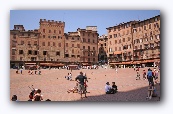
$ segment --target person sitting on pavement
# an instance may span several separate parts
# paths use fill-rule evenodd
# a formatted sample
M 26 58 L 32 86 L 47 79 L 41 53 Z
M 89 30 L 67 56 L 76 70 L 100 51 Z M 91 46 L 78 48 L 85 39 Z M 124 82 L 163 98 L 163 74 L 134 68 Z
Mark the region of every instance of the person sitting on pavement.
M 112 82 L 112 92 L 113 94 L 117 92 L 117 89 L 118 91 L 116 84 L 115 86 L 115 82 Z
M 33 98 L 34 98 L 34 101 L 42 101 L 43 99 L 43 98 L 41 94 L 41 91 L 42 90 L 38 89 L 35 94 Z
M 17 101 L 17 95 L 13 95 L 11 99 L 13 101 Z
M 76 83 L 76 86 L 74 88 L 70 89 L 67 91 L 68 93 L 73 92 L 74 93 L 78 93 L 78 83 Z
M 106 95 L 107 94 L 111 94 L 112 93 L 112 89 L 109 83 L 110 82 L 107 82 L 105 88 Z
M 87 98 L 86 93 L 86 89 L 84 85 L 84 83 L 87 79 L 87 77 L 83 76 L 83 72 L 80 72 L 80 76 L 79 74 L 75 79 L 75 82 L 76 80 L 79 84 L 79 91 L 81 95 L 81 99 L 82 97 L 83 92 L 84 93 L 86 98 Z

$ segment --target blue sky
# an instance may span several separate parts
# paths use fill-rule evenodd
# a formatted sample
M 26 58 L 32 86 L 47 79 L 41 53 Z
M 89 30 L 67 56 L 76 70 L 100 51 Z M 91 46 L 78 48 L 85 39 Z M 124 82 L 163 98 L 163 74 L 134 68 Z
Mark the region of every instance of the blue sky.
M 142 20 L 150 18 L 160 14 L 160 10 L 11 10 L 10 13 L 10 30 L 12 30 L 15 24 L 19 25 L 24 25 L 25 29 L 25 30 L 29 30 L 38 29 L 39 27 L 39 23 L 40 19 L 52 20 L 59 21 L 64 21 L 65 23 L 65 32 L 74 32 L 79 28 L 85 29 L 87 25 L 88 26 L 97 26 L 97 29 L 100 36 L 103 34 L 107 34 L 106 28 L 109 27 L 115 26 L 117 24 L 134 20 Z

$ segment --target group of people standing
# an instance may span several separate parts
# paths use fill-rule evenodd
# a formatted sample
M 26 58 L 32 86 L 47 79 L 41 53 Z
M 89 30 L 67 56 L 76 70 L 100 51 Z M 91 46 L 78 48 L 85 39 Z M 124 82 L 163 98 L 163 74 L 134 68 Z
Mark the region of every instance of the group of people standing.
M 74 88 L 70 89 L 67 91 L 68 93 L 73 92 L 74 93 L 78 93 L 81 95 L 81 99 L 82 97 L 83 99 L 82 94 L 84 94 L 86 99 L 87 98 L 86 94 L 87 92 L 87 84 L 86 83 L 88 82 L 86 74 L 82 72 L 80 72 L 80 74 L 75 78 L 76 84 Z
M 149 68 L 147 72 L 144 70 L 143 71 L 143 75 L 142 73 L 143 77 L 142 76 L 143 80 L 144 80 L 148 79 L 148 83 L 149 83 L 148 87 L 147 98 L 145 99 L 152 99 L 152 97 L 157 97 L 156 91 L 156 87 L 154 85 L 158 83 L 158 79 L 159 71 L 158 69 L 157 71 L 155 67 L 154 70 L 152 70 Z M 139 69 L 136 70 L 137 73 L 136 80 L 139 80 L 140 78 L 140 76 Z

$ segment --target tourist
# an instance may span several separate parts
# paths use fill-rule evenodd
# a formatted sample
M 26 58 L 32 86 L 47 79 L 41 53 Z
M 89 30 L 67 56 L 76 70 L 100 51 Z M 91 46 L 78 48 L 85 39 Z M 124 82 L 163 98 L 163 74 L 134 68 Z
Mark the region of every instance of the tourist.
M 22 75 L 22 70 L 23 70 L 21 67 L 20 72 Z
M 112 89 L 109 83 L 110 82 L 107 82 L 105 88 L 105 93 L 107 94 L 111 94 L 112 92 L 112 90 L 110 89 Z
M 147 78 L 150 85 L 150 82 L 153 83 L 153 74 L 151 69 L 149 67 L 147 74 Z
M 19 101 L 17 99 L 17 95 L 13 95 L 11 99 L 13 101 Z
M 115 82 L 112 82 L 112 89 L 111 87 L 112 91 L 113 94 L 117 92 L 118 88 L 117 90 L 117 85 L 115 85 Z
M 38 89 L 35 94 L 33 98 L 34 98 L 34 101 L 42 101 L 43 99 L 43 98 L 41 94 L 41 91 L 42 90 Z
M 70 93 L 70 92 L 77 93 L 78 91 L 78 83 L 75 84 L 77 85 L 73 88 L 68 90 L 67 92 Z
M 75 82 L 76 80 L 79 84 L 79 89 L 81 96 L 82 99 L 82 93 L 84 93 L 86 98 L 87 98 L 86 93 L 86 89 L 84 85 L 84 83 L 87 79 L 87 77 L 83 76 L 83 74 L 84 73 L 80 72 L 80 76 L 79 74 L 75 79 Z
M 136 80 L 140 80 L 140 74 L 138 70 L 136 71 L 137 73 Z
M 154 83 L 150 82 L 148 89 L 148 94 L 146 99 L 151 99 L 153 94 L 154 88 Z
M 145 81 L 146 77 L 146 72 L 147 71 L 143 70 L 143 78 Z

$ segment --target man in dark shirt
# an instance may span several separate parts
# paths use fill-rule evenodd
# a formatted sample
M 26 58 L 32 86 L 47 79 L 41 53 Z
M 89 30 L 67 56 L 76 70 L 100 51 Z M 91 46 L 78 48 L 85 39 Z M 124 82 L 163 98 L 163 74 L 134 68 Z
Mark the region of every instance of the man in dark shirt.
M 117 92 L 117 89 L 118 91 L 116 84 L 115 86 L 115 82 L 112 82 L 112 92 L 113 94 Z
M 80 75 L 79 75 L 75 78 L 75 82 L 76 80 L 79 84 L 79 89 L 81 96 L 82 99 L 82 93 L 84 93 L 86 98 L 87 98 L 86 93 L 86 89 L 84 85 L 84 82 L 87 81 L 87 77 L 82 75 L 84 74 L 81 72 L 80 71 Z

